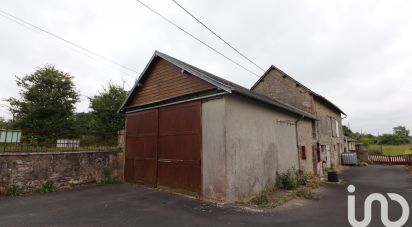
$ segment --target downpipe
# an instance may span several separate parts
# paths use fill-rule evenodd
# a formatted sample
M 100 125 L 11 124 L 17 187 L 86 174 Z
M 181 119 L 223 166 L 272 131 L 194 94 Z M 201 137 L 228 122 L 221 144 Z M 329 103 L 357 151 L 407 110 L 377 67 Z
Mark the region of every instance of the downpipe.
M 300 150 L 299 141 L 298 124 L 298 123 L 304 119 L 304 115 L 301 116 L 301 117 L 295 120 L 295 128 L 296 136 L 297 152 L 298 163 L 298 167 L 299 171 L 301 168 L 300 155 L 299 148 Z

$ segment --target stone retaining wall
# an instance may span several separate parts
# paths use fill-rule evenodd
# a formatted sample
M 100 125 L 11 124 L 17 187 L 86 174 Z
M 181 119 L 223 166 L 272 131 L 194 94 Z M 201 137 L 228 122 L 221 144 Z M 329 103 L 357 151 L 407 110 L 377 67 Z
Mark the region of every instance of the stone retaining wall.
M 75 152 L 53 153 L 0 153 L 0 195 L 7 193 L 8 188 L 13 187 L 18 187 L 24 193 L 31 192 L 39 190 L 46 181 L 52 181 L 58 189 L 70 188 L 80 184 L 97 183 L 103 183 L 111 181 L 123 181 L 123 169 L 124 153 L 120 151 L 107 151 L 105 152 Z

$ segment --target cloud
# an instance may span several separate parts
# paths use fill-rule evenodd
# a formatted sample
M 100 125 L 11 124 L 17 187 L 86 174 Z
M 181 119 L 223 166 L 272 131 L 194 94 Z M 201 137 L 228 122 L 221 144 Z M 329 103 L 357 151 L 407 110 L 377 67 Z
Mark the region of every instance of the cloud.
M 274 64 L 315 91 L 325 96 L 344 110 L 349 115 L 345 120 L 354 130 L 373 133 L 390 132 L 394 126 L 401 124 L 412 129 L 412 108 L 409 104 L 412 96 L 412 45 L 412 21 L 410 15 L 412 3 L 406 0 L 384 1 L 369 0 L 365 1 L 340 1 L 328 0 L 306 1 L 301 0 L 283 1 L 188 1 L 180 0 L 182 4 L 228 41 L 264 68 Z M 36 2 L 24 0 L 0 2 L 0 8 L 125 65 L 138 71 L 142 70 L 155 50 L 159 50 L 247 87 L 251 86 L 258 78 L 234 65 L 168 24 L 133 0 L 122 1 L 100 0 L 87 1 L 51 0 Z M 3 32 L 0 44 L 0 98 L 19 95 L 14 80 L 14 75 L 21 76 L 33 72 L 37 67 L 52 63 L 58 68 L 75 76 L 75 84 L 83 96 L 94 95 L 108 82 L 133 84 L 137 76 L 107 63 L 91 60 L 59 41 L 26 29 L 0 17 L 0 28 Z M 262 72 L 236 54 L 205 30 L 169 0 L 159 0 L 145 2 L 183 27 L 232 58 L 258 73 Z M 77 110 L 87 111 L 88 101 L 84 97 Z M 0 108 L 0 115 L 10 116 L 5 108 Z

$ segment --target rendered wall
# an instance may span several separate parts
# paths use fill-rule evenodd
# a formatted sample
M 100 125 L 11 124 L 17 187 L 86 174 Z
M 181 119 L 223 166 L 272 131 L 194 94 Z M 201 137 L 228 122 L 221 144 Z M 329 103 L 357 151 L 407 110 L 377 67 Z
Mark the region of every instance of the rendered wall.
M 281 110 L 276 110 L 272 107 L 259 103 L 255 101 L 239 97 L 235 95 L 225 96 L 226 116 L 226 164 L 227 186 L 226 199 L 230 201 L 235 200 L 240 197 L 252 195 L 260 192 L 275 183 L 276 176 L 276 172 L 282 172 L 292 167 L 297 168 L 298 163 L 297 158 L 296 131 L 294 123 L 297 117 Z
M 225 138 L 225 98 L 218 98 L 202 102 L 202 107 L 202 194 L 204 198 L 208 198 L 214 200 L 224 201 L 226 197 L 227 180 L 226 175 L 226 161 Z
M 313 137 L 312 128 L 312 122 L 311 120 L 307 120 L 303 120 L 298 122 L 298 127 L 299 147 L 304 146 L 306 150 L 306 160 L 302 159 L 302 154 L 301 156 L 300 163 L 301 169 L 309 173 L 316 174 L 317 174 L 318 171 L 315 172 L 314 169 L 313 151 L 312 146 L 316 145 L 316 138 Z

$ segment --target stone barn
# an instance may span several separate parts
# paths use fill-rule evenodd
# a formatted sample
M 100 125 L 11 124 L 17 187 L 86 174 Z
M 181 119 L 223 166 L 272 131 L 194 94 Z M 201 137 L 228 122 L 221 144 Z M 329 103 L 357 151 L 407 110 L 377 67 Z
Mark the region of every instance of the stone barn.
M 293 167 L 298 168 L 303 155 L 298 152 L 298 137 L 297 124 L 316 121 L 314 115 L 259 94 L 162 53 L 156 51 L 138 79 L 119 111 L 126 112 L 126 145 L 125 178 L 127 182 L 142 184 L 150 187 L 163 188 L 208 199 L 223 201 L 233 201 L 240 197 L 257 193 L 274 183 L 277 171 L 281 172 Z

